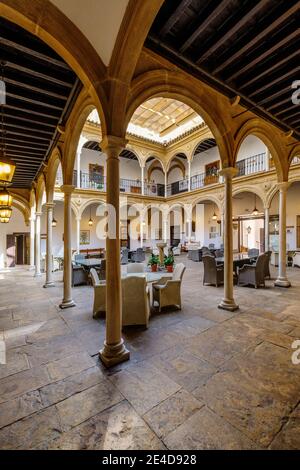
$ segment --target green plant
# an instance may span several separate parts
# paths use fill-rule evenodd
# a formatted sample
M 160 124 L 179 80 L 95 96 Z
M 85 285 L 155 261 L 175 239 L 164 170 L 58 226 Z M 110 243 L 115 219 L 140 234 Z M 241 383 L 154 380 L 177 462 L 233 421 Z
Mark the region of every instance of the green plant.
M 174 257 L 171 253 L 169 256 L 165 257 L 164 261 L 164 265 L 167 266 L 173 266 L 175 261 L 174 262 Z
M 152 253 L 148 261 L 148 265 L 150 265 L 150 266 L 159 264 L 159 257 L 156 255 L 155 255 Z

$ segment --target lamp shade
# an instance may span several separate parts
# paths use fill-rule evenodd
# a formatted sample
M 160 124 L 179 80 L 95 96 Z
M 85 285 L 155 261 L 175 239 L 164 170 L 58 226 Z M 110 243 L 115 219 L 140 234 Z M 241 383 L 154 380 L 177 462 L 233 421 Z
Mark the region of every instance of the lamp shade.
M 52 223 L 52 227 L 56 227 L 57 225 L 57 221 L 53 216 Z
M 5 189 L 0 189 L 0 208 L 4 206 L 9 207 L 11 207 L 12 203 L 12 196 L 8 193 L 7 189 L 3 188 Z
M 0 207 L 0 218 L 5 218 L 3 219 L 10 218 L 12 213 L 12 209 L 9 207 Z
M 8 218 L 0 217 L 0 223 L 9 223 L 10 218 Z
M 8 160 L 5 158 L 0 157 L 0 186 L 6 186 L 11 184 L 14 174 L 16 166 L 12 161 Z

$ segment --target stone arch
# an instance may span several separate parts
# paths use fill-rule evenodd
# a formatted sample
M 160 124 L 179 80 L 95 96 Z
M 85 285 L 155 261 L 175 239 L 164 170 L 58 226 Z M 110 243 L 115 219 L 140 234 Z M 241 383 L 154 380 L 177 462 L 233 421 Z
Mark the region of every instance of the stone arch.
M 236 188 L 233 188 L 232 195 L 233 198 L 239 194 L 246 192 L 251 193 L 252 193 L 261 199 L 263 206 L 266 207 L 267 203 L 267 197 L 265 192 L 256 185 L 248 185 L 246 186 L 240 186 Z
M 182 173 L 183 173 L 183 177 L 185 177 L 186 171 L 185 165 L 183 163 L 179 157 L 179 156 L 184 155 L 186 158 L 187 160 L 187 156 L 185 153 L 181 152 L 176 152 L 168 161 L 166 168 L 167 173 L 169 173 L 169 172 L 173 167 L 171 169 L 171 165 L 174 161 L 176 162 L 176 166 L 181 169 Z
M 52 152 L 50 157 L 48 163 L 46 178 L 46 192 L 47 202 L 51 203 L 53 202 L 54 192 L 56 177 L 59 166 L 61 163 L 61 153 L 58 147 L 55 147 L 55 148 Z
M 135 110 L 143 103 L 151 98 L 160 97 L 175 99 L 186 104 L 202 117 L 207 125 L 210 129 L 218 145 L 222 165 L 225 167 L 231 165 L 234 142 L 230 130 L 233 126 L 231 126 L 232 118 L 228 111 L 228 106 L 227 99 L 221 95 L 219 96 L 203 83 L 193 79 L 182 72 L 178 71 L 174 72 L 160 69 L 144 73 L 133 80 L 128 101 L 125 122 L 125 131 Z M 187 77 L 191 84 L 192 86 L 187 86 Z
M 286 169 L 284 165 L 285 157 L 285 153 L 282 145 L 280 141 L 280 131 L 269 125 L 258 118 L 254 118 L 248 120 L 240 127 L 235 136 L 234 165 L 236 164 L 238 152 L 242 143 L 249 135 L 253 135 L 260 139 L 266 146 L 270 152 L 274 160 L 278 181 L 284 181 L 287 177 Z
M 22 214 L 24 218 L 25 224 L 28 225 L 30 216 L 30 212 L 29 208 L 23 205 L 24 204 L 14 197 L 13 199 L 12 206 L 13 207 L 19 210 Z
M 217 197 L 211 194 L 207 195 L 203 194 L 205 195 L 194 197 L 191 203 L 193 208 L 199 203 L 204 203 L 205 201 L 209 201 L 215 204 L 218 208 L 221 214 L 222 212 L 223 214 L 223 208 L 222 201 Z
M 199 146 L 207 141 L 209 141 L 214 140 L 216 142 L 213 136 L 210 138 L 206 137 L 201 138 L 194 146 L 192 150 L 190 159 L 191 163 L 193 161 L 196 154 L 196 151 Z M 212 146 L 211 148 L 213 148 Z
M 73 109 L 68 122 L 65 134 L 65 140 L 63 152 L 62 163 L 63 176 L 64 184 L 72 184 L 73 180 L 73 173 L 78 145 L 84 125 L 91 111 L 96 108 L 99 113 L 98 109 L 95 105 L 95 103 L 85 90 L 83 90 Z M 103 128 L 101 128 L 102 134 L 103 137 Z M 100 119 L 101 125 L 102 125 L 101 117 Z
M 43 173 L 39 176 L 36 187 L 36 210 L 37 212 L 41 212 L 42 211 L 43 199 L 44 194 L 46 191 L 46 186 L 45 177 Z
M 101 205 L 101 204 L 105 205 L 106 204 L 106 200 L 104 199 L 97 198 L 93 198 L 85 201 L 84 202 L 78 209 L 77 207 L 78 213 L 78 217 L 82 217 L 83 214 L 86 209 L 91 205 L 96 204 Z
M 156 156 L 153 156 L 154 160 L 153 161 L 150 165 L 148 169 L 147 174 L 149 180 L 151 179 L 151 175 L 154 170 L 157 170 L 162 171 L 163 174 L 165 174 L 165 168 L 164 164 L 160 158 Z M 150 158 L 152 157 L 147 157 Z M 147 161 L 146 162 L 147 164 Z
M 289 154 L 288 160 L 289 164 L 289 169 L 290 169 L 292 162 L 292 161 L 294 157 L 299 157 L 300 159 L 300 144 L 296 144 L 292 149 Z

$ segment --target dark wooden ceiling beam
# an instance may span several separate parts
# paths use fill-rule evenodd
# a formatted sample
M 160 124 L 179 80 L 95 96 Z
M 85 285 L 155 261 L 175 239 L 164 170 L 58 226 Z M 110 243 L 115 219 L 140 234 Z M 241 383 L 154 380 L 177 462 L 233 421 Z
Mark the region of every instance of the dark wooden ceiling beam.
M 269 0 L 260 0 L 258 4 L 256 5 L 245 15 L 230 29 L 215 43 L 210 47 L 206 50 L 205 54 L 196 60 L 196 63 L 199 65 L 222 46 L 224 46 L 225 42 L 231 38 L 235 34 L 248 23 L 251 18 L 262 10 L 269 2 Z M 213 72 L 217 74 L 217 71 Z
M 37 143 L 39 143 L 39 141 L 43 141 L 49 142 L 49 137 L 41 137 L 35 134 L 25 133 L 20 132 L 15 130 L 6 129 L 4 133 L 5 136 L 16 136 L 25 137 L 34 140 L 38 141 Z M 0 136 L 2 133 L 0 129 L 0 131 Z
M 164 37 L 170 30 L 182 15 L 182 11 L 186 8 L 191 4 L 193 0 L 181 0 L 180 4 L 177 7 L 166 22 L 160 32 L 161 36 Z
M 50 120 L 57 122 L 57 117 L 49 114 L 48 113 L 40 112 L 31 109 L 21 108 L 17 107 L 17 106 L 6 104 L 5 107 L 6 108 L 12 109 L 17 111 L 21 111 L 20 110 L 24 113 L 29 113 L 27 114 L 34 115 L 44 117 Z
M 30 132 L 32 132 L 34 129 L 34 135 L 36 134 L 40 135 L 38 134 L 44 135 L 49 137 L 47 139 L 49 140 L 53 134 L 53 130 L 52 132 L 50 131 L 42 130 L 31 127 L 23 126 L 18 125 L 14 123 L 9 123 L 6 119 L 4 127 L 7 128 L 17 129 L 26 130 Z M 28 133 L 27 133 L 23 135 L 32 135 Z
M 228 4 L 228 0 L 222 0 L 219 4 L 211 13 L 211 14 L 206 17 L 205 20 L 200 23 L 193 32 L 180 47 L 179 49 L 180 53 L 184 53 L 195 41 L 206 28 L 210 26 L 210 25 L 224 9 L 227 5 Z M 182 13 L 182 9 L 179 13 L 180 17 Z M 181 5 L 179 5 L 178 9 L 179 9 Z
M 15 112 L 10 113 L 10 108 L 13 112 L 14 111 L 15 107 L 9 107 L 7 104 L 4 109 L 4 119 L 7 124 L 7 118 L 11 118 L 15 121 L 19 122 L 19 121 L 23 122 L 30 123 L 52 129 L 52 134 L 56 126 L 54 123 L 44 122 L 40 120 L 36 120 L 28 118 L 18 115 L 17 116 Z M 23 110 L 19 110 L 20 113 Z
M 6 83 L 14 85 L 18 87 L 42 94 L 65 101 L 67 100 L 67 96 L 52 91 L 47 88 L 43 88 L 31 85 L 28 84 L 19 80 L 15 80 L 10 78 L 5 77 L 5 81 Z
M 0 43 L 5 46 L 7 46 L 12 49 L 28 55 L 36 59 L 43 61 L 47 64 L 50 64 L 58 67 L 68 71 L 70 70 L 68 66 L 65 62 L 61 61 L 32 49 L 18 43 L 14 41 L 12 41 L 3 37 L 0 37 Z
M 290 54 L 286 54 L 284 58 L 278 62 L 268 66 L 268 67 L 264 69 L 261 73 L 255 74 L 255 76 L 249 80 L 239 85 L 239 89 L 242 90 L 246 88 L 256 82 L 262 78 L 266 75 L 270 75 L 275 70 L 283 65 L 287 62 L 291 62 L 295 57 L 299 56 L 299 52 L 298 50 Z
M 274 31 L 274 30 L 280 26 L 293 15 L 299 11 L 299 4 L 295 4 L 290 8 L 282 14 L 275 20 L 266 28 L 264 29 L 249 41 L 240 49 L 235 53 L 230 56 L 227 60 L 222 63 L 216 68 L 213 71 L 214 75 L 220 72 L 235 61 L 242 56 L 253 47 Z
M 19 95 L 12 93 L 8 92 L 7 91 L 6 96 L 32 104 L 40 106 L 44 108 L 53 109 L 61 112 L 63 108 L 58 106 L 47 103 L 37 100 L 25 97 L 21 95 Z
M 12 62 L 8 61 L 5 66 L 18 72 L 23 72 L 36 78 L 52 83 L 66 87 L 70 89 L 72 88 L 72 83 L 64 81 L 54 77 L 37 71 L 33 69 L 28 68 Z
M 288 78 L 290 75 L 295 76 L 295 73 L 299 71 L 299 66 L 297 65 L 298 66 L 294 67 L 286 73 L 282 75 L 280 75 L 274 79 L 267 82 L 262 86 L 259 88 L 255 88 L 255 90 L 247 96 L 251 97 L 251 98 L 273 86 L 278 83 Z M 270 90 L 270 93 L 272 93 L 272 90 Z M 296 53 L 299 54 L 299 53 L 300 52 Z
M 239 68 L 239 70 L 227 77 L 227 80 L 231 80 L 230 81 L 235 79 L 246 72 L 250 69 L 255 67 L 258 63 L 262 61 L 266 58 L 272 56 L 273 53 L 279 49 L 280 49 L 298 36 L 299 38 L 299 30 L 295 30 L 279 42 L 278 42 L 259 55 L 256 55 L 254 59 L 246 64 L 245 63 L 245 67 Z

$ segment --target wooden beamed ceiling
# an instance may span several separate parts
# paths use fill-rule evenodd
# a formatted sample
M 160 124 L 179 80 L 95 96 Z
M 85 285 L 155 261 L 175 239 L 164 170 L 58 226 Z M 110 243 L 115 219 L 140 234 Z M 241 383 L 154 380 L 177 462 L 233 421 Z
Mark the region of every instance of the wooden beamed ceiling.
M 237 95 L 241 96 L 241 104 L 253 112 L 285 130 L 293 130 L 296 138 L 300 139 L 300 106 L 292 103 L 292 82 L 299 79 L 300 65 L 300 0 L 221 0 L 217 2 L 213 0 L 165 0 L 148 35 L 145 46 L 166 58 L 186 71 L 197 77 L 231 98 Z
M 17 167 L 14 175 L 12 187 L 19 188 L 29 188 L 40 170 L 42 163 L 47 161 L 52 149 L 59 139 L 58 125 L 64 126 L 82 86 L 76 75 L 64 61 L 50 48 L 38 38 L 16 25 L 0 18 L 0 59 L 3 64 L 3 73 L 6 86 L 6 104 L 2 107 L 4 114 L 4 137 L 7 156 L 15 162 Z

